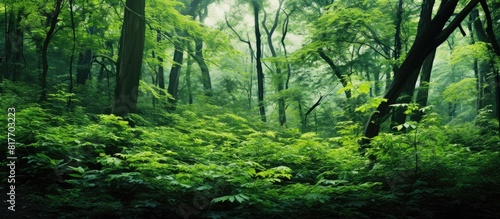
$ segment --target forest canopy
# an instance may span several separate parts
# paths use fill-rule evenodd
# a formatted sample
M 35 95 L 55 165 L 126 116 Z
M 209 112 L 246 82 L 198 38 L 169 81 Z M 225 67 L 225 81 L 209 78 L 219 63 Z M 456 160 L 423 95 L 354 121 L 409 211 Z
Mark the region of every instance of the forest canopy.
M 0 4 L 0 103 L 1 144 L 5 151 L 1 164 L 5 170 L 0 185 L 4 195 L 0 218 L 392 218 L 500 218 L 500 45 L 500 0 L 359 0 L 84 0 L 31 0 L 25 1 L 3 0 Z

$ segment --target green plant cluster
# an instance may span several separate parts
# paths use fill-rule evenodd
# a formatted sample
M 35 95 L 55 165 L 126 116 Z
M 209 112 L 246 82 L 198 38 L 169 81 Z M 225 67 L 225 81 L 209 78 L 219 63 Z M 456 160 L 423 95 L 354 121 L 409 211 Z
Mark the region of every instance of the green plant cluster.
M 18 175 L 21 215 L 31 218 L 441 218 L 445 217 L 464 218 L 499 218 L 500 177 L 498 173 L 500 165 L 499 141 L 496 134 L 480 131 L 489 121 L 480 114 L 474 123 L 442 127 L 436 115 L 430 114 L 422 123 L 409 125 L 406 134 L 382 133 L 372 141 L 372 147 L 366 154 L 378 157 L 371 169 L 370 161 L 358 152 L 359 126 L 349 122 L 338 123 L 338 138 L 322 138 L 313 133 L 302 133 L 297 129 L 277 129 L 222 110 L 214 105 L 199 109 L 181 109 L 176 113 L 159 112 L 148 116 L 133 114 L 124 119 L 113 115 L 98 115 L 85 113 L 82 109 L 55 114 L 53 109 L 33 104 L 18 108 L 17 119 L 18 157 L 22 160 Z

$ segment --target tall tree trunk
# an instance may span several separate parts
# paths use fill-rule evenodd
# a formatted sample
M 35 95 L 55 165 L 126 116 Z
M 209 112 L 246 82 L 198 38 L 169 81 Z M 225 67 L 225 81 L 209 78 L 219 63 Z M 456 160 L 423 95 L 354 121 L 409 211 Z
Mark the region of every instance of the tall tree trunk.
M 189 104 L 193 104 L 193 97 L 192 86 L 191 79 L 192 63 L 193 63 L 191 58 L 189 55 L 187 58 L 186 79 L 186 80 L 188 95 L 188 102 Z
M 42 91 L 41 92 L 40 101 L 44 101 L 47 100 L 47 88 L 48 90 L 47 83 L 47 76 L 49 67 L 48 62 L 48 48 L 56 27 L 56 25 L 58 22 L 58 17 L 60 13 L 61 9 L 62 1 L 64 0 L 57 0 L 54 7 L 55 7 L 54 10 L 50 16 L 48 20 L 50 20 L 50 26 L 43 43 L 41 52 L 42 52 L 41 56 L 42 60 L 42 66 L 41 87 Z
M 173 47 L 175 48 L 173 59 L 174 62 L 170 71 L 169 78 L 168 92 L 172 97 L 174 99 L 169 99 L 170 106 L 169 104 L 168 109 L 167 110 L 172 111 L 176 109 L 175 103 L 176 104 L 178 97 L 178 92 L 180 73 L 183 61 L 183 47 L 179 44 L 181 43 L 175 43 L 177 44 Z
M 195 52 L 193 57 L 196 62 L 197 62 L 199 67 L 200 67 L 202 78 L 201 76 L 205 95 L 207 96 L 211 96 L 213 95 L 212 91 L 212 87 L 210 74 L 208 66 L 205 61 L 203 54 L 203 40 L 199 38 L 195 39 Z
M 426 30 L 430 28 L 432 17 L 432 12 L 435 1 L 433 0 L 425 0 L 422 4 L 420 18 L 418 25 L 417 32 L 417 38 Z M 396 101 L 397 104 L 406 104 L 411 103 L 414 92 L 416 84 L 416 81 L 411 83 L 406 83 L 400 96 Z M 407 114 L 406 116 L 405 112 L 407 107 L 397 107 L 394 111 L 391 120 L 391 131 L 396 126 L 405 123 Z M 424 63 L 427 61 L 430 65 L 428 75 L 423 74 L 421 77 L 428 81 L 430 78 L 430 72 L 432 69 L 432 64 L 434 57 L 426 57 Z M 416 72 L 410 73 L 413 74 L 418 75 L 422 67 L 419 67 L 412 70 Z M 401 73 L 407 73 L 405 72 L 399 71 L 394 74 Z M 436 52 L 434 50 L 431 54 Z M 442 6 L 441 4 L 440 10 Z M 402 7 L 402 5 L 399 6 Z
M 301 128 L 300 128 L 302 133 L 308 132 L 307 131 L 307 123 L 303 110 L 302 106 L 301 97 L 299 97 L 296 99 L 298 106 L 299 115 L 301 123 Z
M 7 43 L 5 43 L 4 46 L 4 56 L 2 57 L 0 57 L 0 64 L 2 64 L 3 73 L 0 73 L 0 84 L 2 84 L 5 76 L 6 75 L 8 71 L 7 58 L 8 53 L 7 52 L 7 47 L 8 49 Z M 6 42 L 8 37 L 8 32 L 7 30 L 8 24 L 7 5 L 8 4 L 4 4 L 4 28 L 6 28 L 4 32 L 4 41 Z M 3 93 L 3 89 L 1 85 L 0 88 L 0 94 Z
M 427 105 L 428 98 L 429 92 L 429 85 L 432 71 L 432 67 L 433 65 L 436 52 L 436 50 L 434 50 L 425 60 L 423 63 L 422 70 L 420 78 L 420 86 L 417 92 L 416 101 L 416 102 L 420 108 L 428 106 Z M 425 112 L 418 110 L 411 115 L 411 120 L 419 122 L 423 117 Z
M 269 30 L 266 25 L 267 15 L 264 10 L 264 20 L 262 21 L 262 25 L 266 33 L 267 37 L 267 42 L 271 53 L 274 58 L 278 57 L 272 40 L 272 37 L 278 25 L 279 17 L 284 0 L 280 0 L 278 8 L 276 12 L 272 27 Z M 281 127 L 286 123 L 286 118 L 285 99 L 283 95 L 279 95 L 278 102 L 278 119 Z M 282 69 L 281 64 L 275 63 L 276 75 L 275 80 L 277 80 L 277 91 L 278 93 L 282 92 L 285 88 L 284 81 L 285 77 L 283 77 L 282 73 Z M 286 33 L 283 33 L 285 37 Z M 282 39 L 282 43 L 283 41 L 285 39 Z
M 258 101 L 259 111 L 261 119 L 261 121 L 266 122 L 266 114 L 264 100 L 264 75 L 261 60 L 262 55 L 262 51 L 261 47 L 262 45 L 261 40 L 261 36 L 259 24 L 259 17 L 260 7 L 259 3 L 255 0 L 253 0 L 252 3 L 254 15 L 255 34 L 256 40 L 256 68 L 257 72 L 258 94 Z
M 173 59 L 173 64 L 169 76 L 169 83 L 167 91 L 174 98 L 168 100 L 169 104 L 167 108 L 168 111 L 174 111 L 176 108 L 176 104 L 179 96 L 178 93 L 179 84 L 180 72 L 183 62 L 184 55 L 183 50 L 184 52 L 184 47 L 189 48 L 189 46 L 184 46 L 189 42 L 185 42 L 182 38 L 189 35 L 188 33 L 183 30 L 176 30 L 177 34 L 179 35 L 179 39 L 174 44 L 174 50 L 175 48 Z M 196 16 L 199 4 L 201 3 L 201 0 L 193 0 L 190 4 L 185 7 L 186 10 L 181 13 L 191 16 L 194 19 Z
M 414 42 L 405 59 L 401 65 L 398 72 L 395 76 L 390 88 L 384 97 L 388 101 L 380 103 L 375 112 L 371 115 L 366 124 L 364 132 L 364 137 L 360 144 L 362 153 L 364 148 L 369 147 L 370 139 L 378 135 L 380 130 L 380 125 L 385 119 L 390 110 L 389 106 L 395 103 L 397 99 L 404 90 L 410 84 L 415 84 L 420 69 L 426 57 L 430 54 L 441 44 L 446 40 L 449 36 L 460 24 L 470 12 L 481 0 L 472 0 L 462 11 L 455 15 L 454 19 L 444 28 L 450 18 L 454 13 L 458 0 L 447 1 L 438 11 L 427 28 L 420 34 L 416 37 Z M 372 160 L 376 158 L 371 157 Z
M 116 84 L 115 93 L 115 98 L 112 113 L 119 116 L 124 116 L 128 114 L 137 112 L 137 106 L 139 82 L 141 70 L 145 38 L 145 0 L 127 0 L 126 4 L 122 34 L 123 39 L 121 47 L 120 60 L 120 70 Z
M 153 84 L 161 89 L 160 95 L 163 95 L 163 91 L 165 87 L 164 76 L 164 61 L 162 56 L 160 55 L 164 53 L 164 50 L 158 51 L 158 55 L 157 56 L 154 50 L 152 52 L 152 58 L 155 59 L 155 57 L 158 61 L 158 64 L 156 74 L 156 78 L 153 74 L 152 76 Z M 157 38 L 156 36 L 156 41 L 159 45 L 160 44 L 162 40 L 162 34 L 160 30 L 156 30 Z M 157 99 L 154 95 L 152 98 L 154 108 L 156 105 Z
M 159 51 L 159 54 L 157 55 L 157 59 L 159 63 L 158 67 L 157 84 L 159 88 L 164 89 L 165 89 L 164 69 L 164 61 L 162 55 L 160 55 L 164 53 L 164 51 Z M 160 32 L 160 30 L 157 30 L 157 41 L 159 44 L 162 40 L 161 30 Z
M 401 31 L 403 20 L 402 15 L 403 17 L 403 0 L 398 0 L 398 2 L 396 14 L 396 18 L 394 22 L 395 28 L 396 29 L 394 37 L 394 46 L 393 59 L 395 62 L 395 64 L 393 64 L 393 75 L 396 75 L 398 71 L 399 64 L 398 63 L 401 56 L 402 47 L 401 32 Z
M 401 30 L 403 19 L 402 21 L 403 9 L 403 0 L 398 0 L 398 4 L 397 9 L 395 23 L 396 30 L 394 38 L 394 49 L 393 58 L 395 62 L 393 65 L 393 74 L 394 76 L 398 73 L 399 69 L 399 65 L 398 63 L 401 56 L 402 45 L 401 40 Z M 392 115 L 391 122 L 391 128 L 399 124 L 404 123 L 406 116 L 402 108 L 397 108 Z M 412 95 L 411 95 L 414 87 L 410 86 L 403 91 L 402 96 L 396 103 L 407 103 L 411 101 Z M 424 10 L 427 9 L 423 6 L 427 3 L 424 1 L 422 8 L 422 15 Z M 422 17 L 419 22 L 420 23 L 424 22 L 423 21 Z M 431 9 L 432 11 L 433 2 L 431 5 Z
M 473 66 L 474 75 L 476 79 L 476 93 L 477 91 L 476 110 L 479 110 L 478 111 L 484 107 L 483 102 L 483 94 L 482 96 L 483 90 L 482 85 L 483 83 L 482 78 L 479 71 L 479 66 L 478 59 L 474 58 L 473 64 L 472 68 Z M 477 18 L 476 15 L 479 15 L 474 12 L 478 9 L 476 9 L 471 12 L 469 16 L 468 29 L 470 33 L 470 44 L 472 45 L 476 43 L 475 36 L 476 38 L 474 31 L 473 24 Z
M 23 11 L 20 9 L 16 12 L 12 10 L 8 13 L 6 12 L 5 16 L 7 27 L 6 25 L 5 40 L 5 63 L 4 67 L 5 69 L 4 73 L 4 77 L 10 80 L 15 81 L 19 79 L 22 66 L 23 53 L 24 41 L 24 34 L 22 30 L 21 25 Z M 7 20 L 7 14 L 9 15 Z
M 489 9 L 486 0 L 481 0 L 480 2 L 484 12 L 486 20 L 487 25 L 485 31 L 488 37 L 489 41 L 491 45 L 490 50 L 491 50 L 498 56 L 496 57 L 500 57 L 500 46 L 493 30 L 493 20 Z M 495 79 L 495 102 L 496 104 L 495 109 L 495 113 L 497 121 L 500 121 L 500 77 L 498 69 L 495 67 L 493 59 L 490 59 L 493 70 L 493 72 Z M 497 124 L 499 125 L 498 130 L 499 136 L 500 134 L 500 122 Z
M 71 95 L 73 92 L 73 65 L 75 52 L 76 44 L 76 39 L 75 24 L 74 19 L 73 0 L 69 0 L 70 14 L 71 21 L 72 35 L 72 47 L 70 59 L 69 70 L 69 86 L 68 91 Z M 68 112 L 71 108 L 72 101 L 72 97 L 70 96 L 68 97 L 67 106 L 67 107 Z
M 198 64 L 200 68 L 202 77 L 202 82 L 204 89 L 204 91 L 205 95 L 210 97 L 213 96 L 212 86 L 210 74 L 208 66 L 205 61 L 205 58 L 203 54 L 203 43 L 204 43 L 202 38 L 197 38 L 193 41 L 195 41 L 195 55 L 196 59 L 195 60 Z M 208 14 L 208 9 L 206 6 L 203 10 L 198 13 L 199 15 L 199 20 L 202 24 L 203 23 Z
M 497 85 L 494 84 L 495 79 L 493 78 L 496 77 L 493 73 L 493 65 L 487 62 L 475 60 L 474 65 L 474 70 L 478 83 L 479 87 L 478 98 L 478 110 L 488 105 L 496 105 L 495 98 L 495 92 L 493 88 Z M 485 43 L 490 42 L 484 28 L 483 23 L 480 18 L 478 9 L 476 8 L 471 12 L 470 17 L 472 25 L 476 39 L 472 39 L 475 44 L 476 41 Z M 483 86 L 484 84 L 488 84 L 488 86 Z

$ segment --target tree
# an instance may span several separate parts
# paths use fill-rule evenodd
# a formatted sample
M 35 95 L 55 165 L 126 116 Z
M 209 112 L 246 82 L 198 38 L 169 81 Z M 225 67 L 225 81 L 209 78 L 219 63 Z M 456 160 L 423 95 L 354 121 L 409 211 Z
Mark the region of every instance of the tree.
M 21 22 L 24 15 L 23 7 L 12 3 L 9 12 L 7 12 L 7 5 L 5 5 L 5 22 L 6 26 L 5 35 L 5 54 L 3 62 L 4 66 L 4 73 L 3 77 L 10 80 L 15 81 L 19 79 L 20 75 L 20 71 L 22 67 L 22 63 L 24 46 L 24 32 L 21 27 Z
M 424 108 L 427 102 L 428 94 L 428 86 L 430 79 L 432 68 L 433 61 L 436 51 L 435 49 L 427 56 L 422 65 L 422 71 L 420 79 L 420 84 L 421 86 L 417 94 L 417 103 L 422 105 L 420 106 Z M 418 24 L 417 33 L 417 37 L 425 31 L 431 23 L 432 16 L 432 12 L 435 1 L 433 0 L 424 0 L 421 7 L 420 19 Z M 398 125 L 405 123 L 406 119 L 405 107 L 397 107 L 394 112 L 391 119 L 391 129 Z M 401 104 L 407 104 L 411 102 L 413 94 L 415 87 L 415 83 L 409 83 L 402 93 L 402 94 L 396 102 L 396 103 Z M 422 113 L 420 112 L 415 113 L 413 118 L 418 122 L 422 117 Z M 398 67 L 394 67 L 394 74 L 401 73 L 398 71 Z M 446 1 L 442 1 L 440 6 L 441 8 Z M 413 70 L 415 71 L 420 71 L 420 67 Z M 398 56 L 396 56 L 399 60 L 399 54 Z M 419 74 L 417 72 L 413 74 Z
M 379 104 L 374 113 L 372 113 L 366 124 L 364 132 L 364 138 L 360 141 L 361 149 L 368 147 L 370 139 L 378 135 L 380 130 L 380 125 L 386 118 L 390 110 L 390 105 L 394 104 L 399 96 L 409 87 L 414 86 L 418 77 L 420 69 L 425 59 L 441 44 L 447 39 L 449 35 L 453 32 L 480 1 L 476 0 L 470 1 L 460 12 L 455 14 L 455 11 L 458 1 L 456 0 L 451 0 L 447 1 L 443 1 L 442 5 L 427 27 L 422 30 L 421 34 L 417 35 L 412 46 L 403 62 L 400 66 L 389 89 L 384 96 L 387 101 Z M 446 26 L 447 22 L 454 14 L 454 19 Z
M 41 51 L 42 65 L 41 88 L 41 92 L 40 101 L 44 101 L 47 100 L 48 87 L 47 86 L 47 77 L 49 68 L 48 59 L 48 54 L 47 56 L 49 45 L 56 29 L 56 25 L 59 19 L 58 18 L 62 8 L 62 4 L 63 0 L 57 0 L 55 3 L 53 12 L 47 13 L 47 18 L 49 29 L 46 34 L 42 47 Z
M 115 98 L 112 111 L 114 115 L 124 116 L 130 113 L 135 113 L 137 110 L 137 101 L 140 75 L 141 71 L 145 37 L 145 0 L 127 0 L 125 7 L 124 20 L 122 28 L 122 38 L 120 48 L 119 63 L 120 69 L 117 73 L 117 79 L 115 91 Z
M 190 36 L 189 31 L 185 30 L 184 27 L 179 26 L 175 28 L 175 33 L 178 35 L 174 41 L 174 47 L 173 64 L 169 76 L 168 93 L 173 97 L 168 100 L 170 104 L 169 109 L 171 111 L 175 110 L 175 106 L 178 98 L 179 84 L 180 75 L 184 57 L 184 51 L 188 49 L 189 45 L 188 46 L 189 42 L 186 38 Z M 202 74 L 205 79 L 203 80 L 206 91 L 211 90 L 211 84 L 207 66 L 203 59 L 202 50 L 203 41 L 198 41 L 196 55 L 191 56 L 199 63 L 199 65 L 202 70 Z M 189 4 L 185 3 L 185 10 L 180 14 L 188 15 L 194 20 L 199 9 L 200 4 L 202 4 L 204 0 L 192 0 Z M 207 92 L 208 95 L 212 92 Z
M 251 4 L 252 4 L 253 13 L 254 17 L 254 29 L 256 41 L 256 69 L 257 73 L 258 93 L 258 102 L 259 112 L 261 119 L 261 121 L 266 122 L 266 115 L 264 99 L 264 75 L 262 65 L 262 49 L 261 36 L 259 24 L 259 15 L 261 8 L 261 3 L 256 0 L 252 0 Z
M 273 58 L 277 58 L 278 55 L 274 46 L 273 41 L 273 35 L 275 31 L 278 26 L 280 14 L 284 1 L 285 0 L 279 0 L 279 4 L 276 12 L 274 20 L 272 23 L 271 28 L 268 28 L 266 24 L 267 14 L 264 9 L 264 18 L 262 22 L 262 25 L 266 33 L 267 37 L 267 43 L 270 51 Z M 282 92 L 285 88 L 285 78 L 283 74 L 282 64 L 276 62 L 275 65 L 276 77 L 274 78 L 277 82 L 277 91 L 278 93 Z M 280 93 L 278 100 L 278 112 L 279 122 L 282 127 L 286 122 L 285 97 Z M 284 38 L 286 35 L 286 31 L 283 35 L 283 39 L 280 41 L 284 43 Z M 285 48 L 287 47 L 282 47 Z

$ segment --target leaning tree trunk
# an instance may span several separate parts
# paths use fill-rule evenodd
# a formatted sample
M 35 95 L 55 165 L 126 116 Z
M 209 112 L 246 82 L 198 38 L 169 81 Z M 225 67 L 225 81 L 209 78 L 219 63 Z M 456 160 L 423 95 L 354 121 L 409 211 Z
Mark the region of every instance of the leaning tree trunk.
M 122 39 L 119 68 L 119 75 L 117 75 L 117 79 L 115 91 L 115 98 L 112 111 L 114 115 L 124 116 L 128 114 L 137 112 L 137 106 L 139 82 L 141 70 L 145 38 L 145 0 L 127 0 L 126 5 L 122 34 L 123 39 Z
M 435 2 L 434 0 L 425 0 L 422 4 L 421 12 L 417 30 L 417 38 L 423 33 L 423 31 L 428 29 L 431 24 L 433 7 Z M 406 107 L 399 106 L 401 107 L 396 108 L 392 116 L 391 121 L 391 129 L 396 126 L 405 123 L 406 119 Z M 396 103 L 401 104 L 407 104 L 411 102 L 415 88 L 415 83 L 408 83 L 405 87 L 400 97 L 396 101 Z M 420 85 L 428 84 L 430 77 L 430 73 L 432 66 L 434 56 L 430 55 L 425 60 L 423 64 L 430 64 L 430 67 L 429 72 L 423 72 L 421 79 L 424 83 Z M 400 0 L 398 12 L 398 19 L 401 19 L 402 9 L 402 1 Z M 421 67 L 414 69 L 414 71 L 418 71 L 413 73 L 418 75 Z M 394 74 L 399 74 L 398 67 L 395 67 L 395 71 Z M 401 51 L 401 43 L 399 43 L 399 48 L 395 49 Z M 400 36 L 397 36 L 396 39 L 400 40 Z M 430 53 L 435 55 L 435 50 Z M 396 59 L 399 59 L 400 54 L 398 54 Z M 421 97 L 421 103 L 423 100 L 422 98 L 423 92 L 420 97 Z M 401 21 L 399 21 L 399 26 L 401 26 Z M 427 100 L 425 97 L 425 103 Z M 424 82 L 426 79 L 427 83 Z M 441 5 L 440 7 L 440 8 L 444 5 Z
M 406 88 L 412 84 L 415 84 L 419 74 L 419 70 L 426 58 L 441 44 L 446 40 L 449 36 L 460 24 L 470 12 L 481 0 L 472 0 L 459 14 L 454 14 L 455 9 L 459 0 L 452 0 L 445 3 L 436 14 L 427 28 L 423 30 L 421 34 L 416 37 L 414 42 L 405 59 L 401 65 L 398 72 L 395 76 L 390 88 L 387 92 L 384 97 L 387 101 L 381 103 L 367 121 L 364 132 L 364 138 L 360 141 L 362 153 L 369 144 L 371 139 L 379 134 L 381 124 L 386 118 L 390 110 L 390 105 L 395 103 L 397 99 L 404 90 Z M 456 17 L 445 27 L 449 19 L 453 14 Z M 372 160 L 376 158 L 371 157 Z

